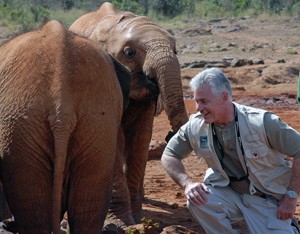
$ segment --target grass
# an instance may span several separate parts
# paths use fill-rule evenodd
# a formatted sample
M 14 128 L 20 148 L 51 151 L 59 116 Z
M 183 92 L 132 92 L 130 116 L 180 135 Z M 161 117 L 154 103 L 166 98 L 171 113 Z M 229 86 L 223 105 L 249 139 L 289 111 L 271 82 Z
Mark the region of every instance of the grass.
M 84 9 L 74 8 L 70 10 L 66 11 L 62 9 L 45 9 L 45 8 L 33 5 L 25 5 L 16 6 L 2 7 L 0 9 L 0 23 L 1 31 L 3 27 L 7 28 L 4 33 L 1 32 L 0 37 L 15 33 L 19 31 L 24 32 L 40 27 L 45 21 L 54 19 L 59 21 L 67 28 L 79 17 L 88 11 Z M 202 20 L 229 18 L 248 16 L 255 17 L 261 19 L 261 20 L 269 18 L 287 17 L 282 14 L 280 16 L 276 15 L 276 16 L 269 13 L 262 13 L 258 15 L 254 9 L 250 8 L 242 12 L 234 11 L 229 11 L 221 7 L 215 6 L 209 1 L 201 1 L 196 3 L 193 13 L 184 12 L 184 13 L 173 18 L 169 18 L 162 15 L 156 15 L 150 11 L 149 16 L 152 20 L 166 29 L 175 30 L 181 30 L 185 29 L 187 25 L 193 25 Z
M 66 11 L 59 9 L 55 11 L 51 11 L 50 14 L 50 19 L 54 19 L 59 21 L 67 28 L 78 18 L 84 14 L 88 12 L 86 11 L 81 9 L 73 8 L 72 10 Z

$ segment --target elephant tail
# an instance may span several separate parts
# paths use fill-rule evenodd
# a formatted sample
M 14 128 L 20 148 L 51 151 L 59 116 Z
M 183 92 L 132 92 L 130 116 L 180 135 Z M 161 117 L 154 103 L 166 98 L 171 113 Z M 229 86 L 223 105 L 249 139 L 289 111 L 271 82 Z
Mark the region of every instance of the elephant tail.
M 62 134 L 60 133 L 58 137 L 58 134 L 54 134 L 55 140 L 55 153 L 54 166 L 53 179 L 52 202 L 52 224 L 53 234 L 60 234 L 60 226 L 62 214 L 62 205 L 63 185 L 64 177 L 66 166 L 67 150 L 69 138 L 69 134 Z
M 66 172 L 67 168 L 66 167 L 68 152 L 69 139 L 76 126 L 77 118 L 76 120 L 76 115 L 73 114 L 74 112 L 70 112 L 73 113 L 69 115 L 62 115 L 58 114 L 58 115 L 54 121 L 55 122 L 54 126 L 53 130 L 55 150 L 54 153 L 54 166 L 53 179 L 52 202 L 52 224 L 53 234 L 61 234 L 60 227 L 61 220 L 63 216 L 62 204 L 63 192 L 63 185 Z

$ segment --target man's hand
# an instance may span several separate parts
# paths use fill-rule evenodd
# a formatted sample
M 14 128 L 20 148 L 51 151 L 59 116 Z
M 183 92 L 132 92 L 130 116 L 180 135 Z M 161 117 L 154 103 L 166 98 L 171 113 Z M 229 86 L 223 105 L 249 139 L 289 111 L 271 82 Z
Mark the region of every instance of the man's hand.
M 291 198 L 286 195 L 285 195 L 279 203 L 279 205 L 277 213 L 277 218 L 280 219 L 285 220 L 293 217 L 295 213 L 296 208 L 298 199 L 296 198 Z
M 167 172 L 174 181 L 184 189 L 187 199 L 191 204 L 196 205 L 201 205 L 206 203 L 207 201 L 207 194 L 209 191 L 208 187 L 203 183 L 197 183 L 193 182 L 191 177 L 185 172 L 184 166 L 181 160 L 167 155 L 163 154 L 161 160 L 162 164 L 166 170 Z
M 278 209 L 277 213 L 277 217 L 278 219 L 282 219 L 284 220 L 289 218 L 293 218 L 296 209 L 298 198 L 292 198 L 285 194 L 283 198 L 280 200 Z M 300 165 L 300 156 L 297 156 L 293 161 L 292 170 L 292 174 L 291 179 L 289 183 L 288 189 L 291 190 L 295 191 L 298 195 L 299 197 L 300 183 L 300 169 L 299 171 Z
M 185 187 L 185 194 L 189 202 L 194 205 L 202 205 L 206 203 L 207 201 L 207 193 L 209 193 L 209 190 L 207 186 L 203 183 L 187 183 Z

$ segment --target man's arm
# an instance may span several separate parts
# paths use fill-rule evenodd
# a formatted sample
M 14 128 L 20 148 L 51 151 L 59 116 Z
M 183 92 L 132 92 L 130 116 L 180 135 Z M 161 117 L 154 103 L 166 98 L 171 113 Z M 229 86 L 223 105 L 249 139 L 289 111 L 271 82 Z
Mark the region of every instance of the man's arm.
M 180 186 L 184 189 L 186 197 L 187 197 L 188 201 L 192 203 L 194 205 L 200 205 L 206 203 L 207 201 L 206 193 L 209 192 L 208 189 L 205 184 L 201 183 L 197 183 L 193 182 L 192 178 L 186 173 L 184 166 L 181 160 L 174 157 L 163 154 L 161 160 L 163 166 L 166 170 L 169 176 Z
M 192 180 L 185 171 L 184 165 L 183 164 L 181 160 L 174 157 L 169 156 L 165 154 L 163 154 L 161 158 L 161 161 L 163 166 L 166 170 L 168 174 L 178 185 L 184 189 L 186 189 L 185 188 L 187 184 L 192 182 Z
M 266 113 L 264 117 L 265 128 L 270 146 L 274 149 L 284 154 L 294 158 L 293 162 L 292 171 L 292 175 L 287 188 L 289 190 L 294 190 L 299 196 L 300 190 L 300 135 L 296 130 L 292 128 L 287 124 L 281 121 L 277 115 L 270 113 Z M 285 219 L 292 218 L 295 212 L 298 198 L 290 198 L 286 193 L 280 201 L 277 213 L 277 218 L 281 219 Z
M 295 158 L 294 158 L 293 162 L 292 171 L 292 175 L 288 188 L 290 190 L 296 191 L 299 197 L 300 191 L 300 162 L 300 158 L 299 156 Z
M 282 199 L 279 204 L 279 206 L 277 214 L 277 218 L 282 219 L 286 219 L 291 218 L 294 216 L 298 200 L 298 196 L 297 198 L 291 198 L 286 194 Z M 290 182 L 288 188 L 288 190 L 292 190 L 296 192 L 299 197 L 300 189 L 300 169 L 299 171 L 300 165 L 300 157 L 297 157 L 293 159 L 292 174 Z

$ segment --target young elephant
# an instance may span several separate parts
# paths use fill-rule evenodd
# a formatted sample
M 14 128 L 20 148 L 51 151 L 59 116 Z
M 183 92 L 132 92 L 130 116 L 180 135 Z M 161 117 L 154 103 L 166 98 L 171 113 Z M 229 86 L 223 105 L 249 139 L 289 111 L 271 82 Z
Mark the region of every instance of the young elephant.
M 117 142 L 121 121 L 124 106 L 121 87 L 125 90 L 124 97 L 125 103 L 129 93 L 131 77 L 127 69 L 103 51 L 92 41 L 82 38 L 68 31 L 58 21 L 51 21 L 39 30 L 24 34 L 13 39 L 0 47 L 0 172 L 0 176 L 9 205 L 16 221 L 19 233 L 39 234 L 52 232 L 56 234 L 60 233 L 60 222 L 63 215 L 67 210 L 71 233 L 100 233 L 106 216 L 111 196 L 113 173 L 117 152 Z M 122 75 L 120 83 L 115 72 Z
M 128 12 L 115 9 L 111 3 L 106 2 L 96 11 L 83 15 L 70 26 L 70 30 L 78 34 L 86 37 L 96 42 L 109 53 L 130 69 L 132 76 L 132 81 L 129 104 L 123 116 L 122 122 L 125 138 L 125 147 L 122 153 L 124 161 L 119 163 L 119 166 L 115 172 L 112 205 L 110 209 L 110 213 L 111 221 L 115 222 L 119 226 L 123 226 L 141 222 L 142 212 L 142 204 L 144 196 L 144 178 L 149 146 L 151 139 L 154 116 L 159 113 L 164 109 L 170 122 L 173 132 L 176 132 L 188 119 L 183 99 L 182 86 L 180 72 L 180 66 L 176 54 L 176 47 L 175 38 L 168 32 L 145 16 L 138 16 Z M 125 174 L 122 168 L 126 168 Z

